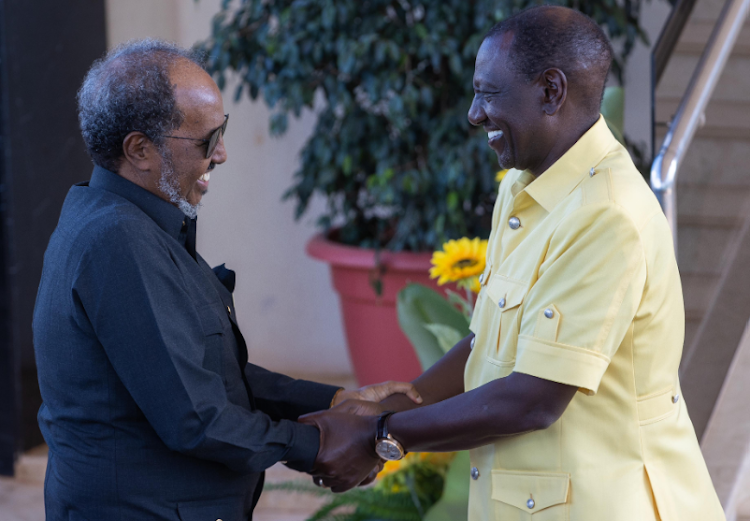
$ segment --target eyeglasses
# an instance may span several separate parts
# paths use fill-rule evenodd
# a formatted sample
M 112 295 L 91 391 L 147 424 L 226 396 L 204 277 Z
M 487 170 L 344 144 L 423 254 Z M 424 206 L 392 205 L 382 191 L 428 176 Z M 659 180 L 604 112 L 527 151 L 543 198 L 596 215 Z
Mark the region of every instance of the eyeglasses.
M 225 133 L 228 121 L 228 114 L 225 114 L 224 123 L 213 131 L 209 139 L 196 138 L 177 136 L 167 135 L 161 136 L 167 138 L 200 141 L 204 144 L 209 144 L 206 153 L 206 159 L 210 158 L 213 154 L 221 136 Z

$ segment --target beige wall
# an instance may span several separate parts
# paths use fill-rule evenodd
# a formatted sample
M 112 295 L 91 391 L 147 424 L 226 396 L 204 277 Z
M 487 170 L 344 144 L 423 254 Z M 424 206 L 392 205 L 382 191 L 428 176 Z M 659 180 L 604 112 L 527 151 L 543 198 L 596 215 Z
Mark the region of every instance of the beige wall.
M 225 141 L 229 156 L 228 162 L 215 170 L 199 221 L 199 250 L 211 264 L 225 263 L 239 274 L 235 296 L 240 323 L 250 346 L 250 359 L 271 369 L 300 374 L 342 374 L 351 372 L 336 296 L 332 290 L 327 266 L 305 257 L 304 244 L 314 232 L 315 206 L 299 224 L 293 221 L 293 204 L 280 202 L 281 195 L 290 184 L 298 162 L 298 154 L 315 121 L 310 113 L 290 125 L 290 131 L 281 138 L 269 138 L 268 133 L 268 112 L 261 103 L 252 103 L 245 97 L 238 105 L 233 102 L 233 90 L 230 85 L 225 92 L 225 108 L 231 117 Z M 218 11 L 219 0 L 107 0 L 108 39 L 110 47 L 132 38 L 161 37 L 188 46 L 209 35 L 212 15 Z M 650 116 L 648 107 L 649 71 L 648 49 L 639 44 L 628 65 L 626 94 L 626 131 L 637 140 L 648 140 Z M 644 3 L 644 22 L 655 40 L 667 10 L 665 2 Z

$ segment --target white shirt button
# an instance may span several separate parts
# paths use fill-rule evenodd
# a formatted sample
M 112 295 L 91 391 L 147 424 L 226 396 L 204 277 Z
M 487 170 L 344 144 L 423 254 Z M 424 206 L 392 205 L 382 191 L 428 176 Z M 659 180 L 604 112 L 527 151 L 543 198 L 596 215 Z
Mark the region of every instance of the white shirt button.
M 481 476 L 477 467 L 472 467 L 471 472 L 471 478 L 474 480 L 479 480 L 477 479 Z
M 509 219 L 509 227 L 514 230 L 518 229 L 519 228 L 521 224 L 520 220 L 516 217 L 514 216 Z
M 479 275 L 479 279 L 478 279 L 480 284 L 483 284 L 484 280 L 484 273 L 483 273 Z
M 554 316 L 554 312 L 551 308 L 547 308 L 544 312 L 544 316 L 549 319 L 553 318 Z
M 473 337 L 470 343 L 470 349 L 471 347 L 472 351 L 475 346 L 476 341 L 476 337 L 477 336 Z
M 530 498 L 527 502 L 526 504 L 529 509 L 533 509 L 535 506 L 535 502 L 534 500 Z
M 678 404 L 679 398 L 680 398 L 678 394 L 672 397 L 672 402 L 676 404 L 677 402 Z
M 506 300 L 505 298 L 501 298 L 498 303 L 498 304 L 500 308 L 504 308 L 506 304 Z

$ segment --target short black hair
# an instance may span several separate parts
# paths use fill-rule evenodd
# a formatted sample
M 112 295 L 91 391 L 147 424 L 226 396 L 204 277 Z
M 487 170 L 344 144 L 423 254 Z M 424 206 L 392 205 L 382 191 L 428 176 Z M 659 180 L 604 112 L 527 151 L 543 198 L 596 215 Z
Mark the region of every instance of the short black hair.
M 513 37 L 509 53 L 513 68 L 528 81 L 533 81 L 540 73 L 550 68 L 558 68 L 564 72 L 570 84 L 575 86 L 584 109 L 598 115 L 613 54 L 612 47 L 603 30 L 590 18 L 581 12 L 561 6 L 536 6 L 527 9 L 493 26 L 488 32 L 485 39 L 511 33 Z
M 78 93 L 78 115 L 82 134 L 88 153 L 95 164 L 114 172 L 118 171 L 123 155 L 123 139 L 133 131 L 143 132 L 158 148 L 165 142 L 162 136 L 181 126 L 184 116 L 176 106 L 173 86 L 169 77 L 170 67 L 179 59 L 187 59 L 204 69 L 203 61 L 200 55 L 171 43 L 155 39 L 147 39 L 127 42 L 109 52 L 101 59 L 96 61 L 88 72 Z

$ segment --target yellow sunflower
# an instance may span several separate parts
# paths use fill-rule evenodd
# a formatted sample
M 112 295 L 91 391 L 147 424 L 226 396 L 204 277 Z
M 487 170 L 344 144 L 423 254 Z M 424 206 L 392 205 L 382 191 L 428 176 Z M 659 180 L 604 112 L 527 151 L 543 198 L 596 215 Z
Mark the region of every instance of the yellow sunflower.
M 503 178 L 504 178 L 508 171 L 508 169 L 504 169 L 506 170 L 501 170 L 496 173 L 496 177 L 495 178 L 496 182 L 501 182 Z
M 430 278 L 438 278 L 438 284 L 442 285 L 448 282 L 454 282 L 477 276 L 485 270 L 487 241 L 478 238 L 470 239 L 464 237 L 458 240 L 451 240 L 445 243 L 442 250 L 434 252 L 431 261 L 433 265 L 430 269 Z

